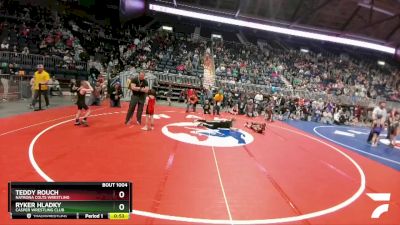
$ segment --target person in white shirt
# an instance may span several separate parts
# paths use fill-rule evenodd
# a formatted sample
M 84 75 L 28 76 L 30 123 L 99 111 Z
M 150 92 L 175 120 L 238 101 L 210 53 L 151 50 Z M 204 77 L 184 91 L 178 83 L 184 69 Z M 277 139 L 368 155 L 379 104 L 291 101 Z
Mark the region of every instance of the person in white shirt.
M 64 61 L 68 64 L 72 63 L 72 58 L 70 54 L 68 54 L 70 53 L 66 54 L 63 58 Z
M 62 93 L 59 81 L 53 76 L 51 80 L 49 80 L 49 91 L 50 96 L 55 96 L 53 92 L 56 91 L 58 94 L 58 96 L 62 96 Z
M 255 108 L 257 112 L 257 113 L 261 113 L 260 107 L 261 109 L 260 105 L 263 100 L 263 96 L 259 91 L 255 96 L 254 98 L 255 102 Z
M 29 54 L 29 48 L 28 47 L 24 47 L 24 50 L 23 48 L 22 54 L 27 55 Z
M 255 100 L 257 105 L 258 104 L 263 101 L 263 95 L 259 92 L 255 95 Z
M 327 110 L 325 110 L 322 115 L 321 122 L 325 124 L 331 124 L 333 123 L 332 118 L 333 120 L 333 117 L 331 112 Z M 339 122 L 340 117 L 336 119 L 338 119 Z
M 140 44 L 140 40 L 137 38 L 135 38 L 134 41 L 134 45 L 138 46 Z
M 342 109 L 338 109 L 336 113 L 335 112 L 333 116 L 334 122 L 334 123 L 338 125 L 342 125 L 343 124 L 343 120 L 341 118 L 343 113 Z
M 33 99 L 34 93 L 34 85 L 35 81 L 34 83 L 34 77 L 32 77 L 30 81 L 31 91 L 31 95 Z
M 1 50 L 8 50 L 9 48 L 9 43 L 8 45 L 7 41 L 3 41 L 1 45 Z
M 144 46 L 144 50 L 148 52 L 151 52 L 151 46 L 148 44 L 145 48 Z

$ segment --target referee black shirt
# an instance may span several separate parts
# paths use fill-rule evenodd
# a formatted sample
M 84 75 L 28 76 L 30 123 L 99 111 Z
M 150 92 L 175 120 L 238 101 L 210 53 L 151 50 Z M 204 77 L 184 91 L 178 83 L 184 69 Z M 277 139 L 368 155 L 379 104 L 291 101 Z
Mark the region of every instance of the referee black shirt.
M 148 83 L 147 80 L 141 80 L 137 77 L 131 79 L 131 84 L 135 84 L 137 86 L 135 87 L 139 87 L 143 88 L 148 87 Z M 139 99 L 144 99 L 146 95 L 146 93 L 140 91 L 136 91 L 132 90 L 132 95 L 141 98 Z

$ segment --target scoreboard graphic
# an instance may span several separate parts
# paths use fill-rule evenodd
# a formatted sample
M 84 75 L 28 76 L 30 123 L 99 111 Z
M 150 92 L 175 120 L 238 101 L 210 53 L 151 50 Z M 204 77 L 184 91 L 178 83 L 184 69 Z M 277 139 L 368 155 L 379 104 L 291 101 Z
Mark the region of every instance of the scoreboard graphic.
M 8 210 L 12 219 L 119 219 L 129 219 L 132 208 L 132 183 L 128 182 L 29 182 L 10 182 L 8 185 L 8 195 L 9 199 Z

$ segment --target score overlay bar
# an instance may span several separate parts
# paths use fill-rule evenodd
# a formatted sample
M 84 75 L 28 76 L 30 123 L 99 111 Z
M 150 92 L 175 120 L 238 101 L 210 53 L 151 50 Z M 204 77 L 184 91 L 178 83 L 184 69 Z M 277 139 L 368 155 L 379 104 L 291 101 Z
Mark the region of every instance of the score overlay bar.
M 132 211 L 132 182 L 9 182 L 8 194 L 9 200 L 8 209 L 12 219 L 119 219 L 129 219 L 130 212 Z M 117 217 L 114 215 L 121 215 Z

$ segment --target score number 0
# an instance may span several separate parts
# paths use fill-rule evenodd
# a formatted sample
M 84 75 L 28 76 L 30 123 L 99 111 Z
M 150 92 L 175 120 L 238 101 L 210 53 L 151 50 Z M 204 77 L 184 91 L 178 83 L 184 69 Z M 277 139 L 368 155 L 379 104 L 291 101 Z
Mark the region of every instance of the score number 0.
M 119 198 L 123 199 L 125 196 L 125 192 L 124 191 L 120 191 L 118 195 Z M 119 204 L 119 210 L 123 211 L 125 209 L 125 205 L 123 204 Z

